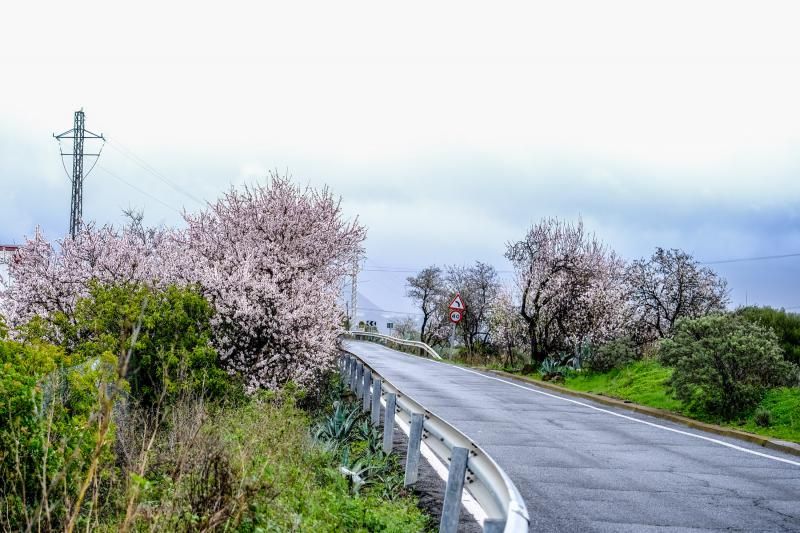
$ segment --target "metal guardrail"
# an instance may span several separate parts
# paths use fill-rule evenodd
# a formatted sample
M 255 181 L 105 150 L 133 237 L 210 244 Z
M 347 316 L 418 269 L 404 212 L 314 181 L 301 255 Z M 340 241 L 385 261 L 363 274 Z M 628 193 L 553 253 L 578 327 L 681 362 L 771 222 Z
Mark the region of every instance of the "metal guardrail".
M 357 331 L 349 331 L 345 335 L 351 337 L 355 340 L 365 340 L 381 344 L 392 347 L 392 345 L 400 347 L 400 351 L 407 351 L 401 348 L 411 348 L 413 354 L 430 357 L 437 360 L 443 359 L 435 350 L 425 343 L 419 341 L 407 340 L 377 333 Z
M 405 473 L 405 485 L 416 483 L 422 441 L 445 463 L 449 465 L 448 478 L 439 533 L 453 533 L 457 531 L 463 488 L 471 494 L 487 515 L 484 525 L 484 532 L 524 533 L 529 531 L 529 517 L 526 506 L 519 492 L 507 475 L 486 452 L 453 426 L 402 392 L 397 387 L 352 353 L 344 350 L 340 362 L 341 375 L 350 388 L 362 402 L 363 411 L 371 411 L 371 423 L 376 426 L 380 425 L 382 407 L 384 411 L 383 450 L 389 454 L 392 450 L 392 438 L 396 417 L 409 427 L 409 439 Z

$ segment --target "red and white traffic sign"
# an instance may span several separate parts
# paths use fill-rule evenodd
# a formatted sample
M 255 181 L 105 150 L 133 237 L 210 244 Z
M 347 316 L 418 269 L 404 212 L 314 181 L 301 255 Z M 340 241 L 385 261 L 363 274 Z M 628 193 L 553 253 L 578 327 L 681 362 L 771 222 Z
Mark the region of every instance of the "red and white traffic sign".
M 465 306 L 461 297 L 460 294 L 457 294 L 450 304 L 449 309 L 458 311 L 462 311 L 465 310 Z
M 451 322 L 456 323 L 460 322 L 461 321 L 463 317 L 461 312 L 456 310 L 451 310 L 450 314 L 450 318 Z

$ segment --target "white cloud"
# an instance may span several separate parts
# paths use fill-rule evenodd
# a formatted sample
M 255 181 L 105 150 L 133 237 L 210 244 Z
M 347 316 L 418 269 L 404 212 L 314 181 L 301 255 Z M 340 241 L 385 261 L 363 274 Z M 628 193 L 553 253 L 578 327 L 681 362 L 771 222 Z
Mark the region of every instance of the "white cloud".
M 88 127 L 126 146 L 195 197 L 211 198 L 231 184 L 264 176 L 267 168 L 285 169 L 313 186 L 327 183 L 345 197 L 345 207 L 370 225 L 370 250 L 375 261 L 423 264 L 475 257 L 501 262 L 502 243 L 519 235 L 531 220 L 550 214 L 573 217 L 582 214 L 601 235 L 631 255 L 665 243 L 719 256 L 797 245 L 796 235 L 779 223 L 758 224 L 770 212 L 791 220 L 800 200 L 800 34 L 795 30 L 800 8 L 796 2 L 679 1 L 666 3 L 634 1 L 521 3 L 407 2 L 400 5 L 370 2 L 268 3 L 139 2 L 122 7 L 106 2 L 15 3 L 4 7 L 0 28 L 0 176 L 3 188 L 12 190 L 13 205 L 0 212 L 0 237 L 14 238 L 41 221 L 56 233 L 66 225 L 67 189 L 51 133 L 69 128 L 75 108 L 86 107 Z M 98 171 L 87 184 L 87 213 L 100 220 L 115 220 L 121 207 L 146 206 L 151 222 L 175 223 L 179 217 L 151 195 L 178 209 L 195 203 L 108 147 L 101 164 L 146 192 L 148 196 Z M 454 230 L 442 206 L 454 200 L 468 213 Z

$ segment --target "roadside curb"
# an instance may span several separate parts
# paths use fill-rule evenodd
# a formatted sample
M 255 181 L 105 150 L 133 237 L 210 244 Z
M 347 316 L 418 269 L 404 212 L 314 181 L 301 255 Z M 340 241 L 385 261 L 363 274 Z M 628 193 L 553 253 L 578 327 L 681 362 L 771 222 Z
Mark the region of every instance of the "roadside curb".
M 535 385 L 541 388 L 564 394 L 589 400 L 606 405 L 631 411 L 684 425 L 696 429 L 727 437 L 738 439 L 770 449 L 793 455 L 800 456 L 800 444 L 770 438 L 722 426 L 702 422 L 664 410 L 645 406 L 592 393 L 577 391 L 547 382 L 498 370 L 482 369 L 486 372 Z

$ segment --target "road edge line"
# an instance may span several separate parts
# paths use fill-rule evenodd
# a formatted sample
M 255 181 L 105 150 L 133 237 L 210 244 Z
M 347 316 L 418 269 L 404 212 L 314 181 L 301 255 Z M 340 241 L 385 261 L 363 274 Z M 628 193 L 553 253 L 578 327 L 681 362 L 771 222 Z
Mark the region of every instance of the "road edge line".
M 529 383 L 542 388 L 571 396 L 589 400 L 609 406 L 615 407 L 673 422 L 695 429 L 748 442 L 769 449 L 793 455 L 800 456 L 800 444 L 762 436 L 726 427 L 699 421 L 667 411 L 605 396 L 581 391 L 577 391 L 551 383 L 494 369 L 480 369 L 486 372 L 512 379 Z

